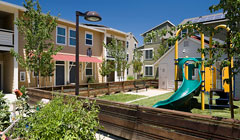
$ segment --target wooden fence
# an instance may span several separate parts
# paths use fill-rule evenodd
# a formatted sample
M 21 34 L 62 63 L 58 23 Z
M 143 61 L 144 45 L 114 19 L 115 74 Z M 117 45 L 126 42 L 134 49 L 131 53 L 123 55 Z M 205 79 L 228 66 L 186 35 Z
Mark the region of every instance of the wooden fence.
M 80 86 L 79 90 L 79 94 L 80 96 L 95 97 L 99 95 L 108 94 L 119 92 L 124 91 L 122 92 L 134 90 L 134 81 L 123 81 L 121 82 L 116 82 L 100 83 L 82 84 Z M 75 95 L 75 85 L 62 85 L 64 86 L 59 86 L 49 87 L 37 88 L 40 89 L 50 91 L 60 92 L 69 94 L 74 95 Z M 158 86 L 158 80 L 142 80 L 145 81 L 146 85 L 151 86 L 157 88 Z
M 240 121 L 238 120 L 229 119 L 207 116 L 177 111 L 171 110 L 146 107 L 130 104 L 120 103 L 109 101 L 93 98 L 72 95 L 61 93 L 60 95 L 76 97 L 80 100 L 83 99 L 96 100 L 97 105 L 99 105 L 100 109 L 99 118 L 100 122 L 104 127 L 103 131 L 121 137 L 128 139 L 139 140 L 158 139 L 162 139 L 189 140 L 201 140 L 205 139 L 218 140 L 229 140 L 240 139 Z M 42 98 L 51 99 L 56 94 L 50 91 L 39 89 L 29 88 L 27 90 L 30 97 L 30 101 L 34 103 L 39 102 Z

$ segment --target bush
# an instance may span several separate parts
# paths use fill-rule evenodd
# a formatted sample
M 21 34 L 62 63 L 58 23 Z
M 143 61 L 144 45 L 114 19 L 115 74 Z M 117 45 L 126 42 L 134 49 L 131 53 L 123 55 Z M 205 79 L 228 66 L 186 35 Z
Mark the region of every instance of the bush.
M 134 80 L 134 77 L 133 76 L 129 76 L 128 75 L 127 80 L 130 81 Z
M 98 115 L 99 109 L 95 104 L 88 101 L 89 100 L 81 101 L 74 98 L 69 98 L 64 100 L 63 97 L 55 97 L 53 100 L 31 116 L 20 121 L 14 130 L 14 137 L 21 137 L 27 139 L 55 140 L 60 139 L 65 140 L 74 139 L 72 140 L 85 139 L 95 139 L 96 132 L 100 126 L 98 119 Z
M 88 77 L 87 79 L 87 83 L 94 83 L 95 82 L 93 77 Z
M 8 127 L 10 123 L 9 120 L 10 122 L 10 116 L 9 107 L 6 102 L 4 98 L 5 95 L 1 92 L 3 91 L 0 91 L 0 131 L 2 131 Z

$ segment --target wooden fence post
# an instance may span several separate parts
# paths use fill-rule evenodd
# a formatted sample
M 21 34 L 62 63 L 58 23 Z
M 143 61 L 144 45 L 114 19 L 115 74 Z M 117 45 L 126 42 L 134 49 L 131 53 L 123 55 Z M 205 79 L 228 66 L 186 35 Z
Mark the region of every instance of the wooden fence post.
M 110 94 L 110 85 L 111 84 L 107 83 L 108 93 L 106 94 Z
M 122 83 L 122 91 L 124 92 L 125 89 L 124 84 L 124 80 Z
M 62 85 L 61 87 L 61 91 L 63 94 L 64 90 L 64 87 Z

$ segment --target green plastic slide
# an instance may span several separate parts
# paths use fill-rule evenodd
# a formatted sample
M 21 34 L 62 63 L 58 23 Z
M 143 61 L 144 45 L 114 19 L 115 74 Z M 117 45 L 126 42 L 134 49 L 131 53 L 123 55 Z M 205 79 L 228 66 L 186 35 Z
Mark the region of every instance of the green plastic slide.
M 166 100 L 160 101 L 158 102 L 154 105 L 151 107 L 158 108 L 162 108 L 178 110 L 183 106 L 188 104 L 190 100 L 201 86 L 202 79 L 201 74 L 201 65 L 199 62 L 198 67 L 199 80 L 187 80 L 185 77 L 184 70 L 184 66 L 185 62 L 190 61 L 198 62 L 201 61 L 201 58 L 179 58 L 179 67 L 181 67 L 183 72 L 183 80 L 182 84 L 179 88 L 171 97 Z

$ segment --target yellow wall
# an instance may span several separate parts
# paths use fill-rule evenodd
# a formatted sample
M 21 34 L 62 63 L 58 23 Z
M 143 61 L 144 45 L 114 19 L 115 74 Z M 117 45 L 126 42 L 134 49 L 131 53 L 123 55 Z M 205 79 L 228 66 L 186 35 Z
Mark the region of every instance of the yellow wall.
M 0 53 L 0 61 L 2 65 L 2 75 L 3 73 L 2 78 L 3 85 L 2 89 L 3 87 L 3 92 L 8 93 L 6 92 L 11 92 L 13 87 L 13 69 L 14 71 L 13 62 L 13 56 L 8 52 L 4 52 Z
M 102 60 L 103 54 L 103 49 L 104 33 L 89 29 L 83 28 L 84 27 L 79 27 L 79 34 L 80 50 L 79 48 L 80 55 L 82 55 L 86 56 L 87 50 L 90 47 L 92 50 L 92 56 Z M 58 21 L 58 25 L 61 26 L 66 27 L 66 45 L 60 45 L 64 47 L 60 52 L 63 53 L 75 54 L 75 47 L 69 46 L 69 38 L 68 40 L 69 33 L 69 29 L 75 29 L 75 25 L 73 24 L 68 23 L 60 21 Z M 93 34 L 93 46 L 86 46 L 85 43 L 85 32 L 89 32 Z M 22 34 L 19 34 L 19 53 L 22 57 L 23 55 L 23 48 L 25 43 L 24 38 Z M 49 78 L 44 78 L 46 79 L 41 78 L 40 82 L 42 86 L 46 86 L 46 85 L 50 86 L 55 83 L 54 82 L 55 80 L 53 75 L 51 83 Z M 93 64 L 93 76 L 96 82 L 100 82 L 101 78 L 102 79 L 99 75 L 98 70 L 97 72 L 95 71 L 99 69 L 100 68 Z M 20 72 L 23 71 L 26 73 L 26 78 L 25 82 L 20 82 L 20 79 L 19 82 L 19 87 L 23 86 L 21 85 L 28 86 L 26 70 L 19 65 L 19 80 L 20 78 Z M 82 75 L 82 70 L 80 66 L 80 84 L 86 83 L 87 79 L 85 75 L 85 69 L 83 74 Z M 36 86 L 36 77 L 33 77 L 33 72 L 31 72 L 30 77 L 30 81 L 29 86 L 34 87 Z M 56 44 L 56 30 L 54 30 L 52 34 L 53 36 L 53 40 Z M 19 15 L 22 16 L 24 12 L 20 11 Z M 68 63 L 67 65 L 65 61 L 65 67 L 68 67 Z M 82 63 L 82 66 L 85 66 L 85 63 L 80 62 Z M 66 81 L 68 80 L 68 76 L 65 80 Z M 67 74 L 65 70 L 65 75 Z

